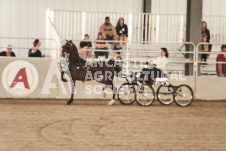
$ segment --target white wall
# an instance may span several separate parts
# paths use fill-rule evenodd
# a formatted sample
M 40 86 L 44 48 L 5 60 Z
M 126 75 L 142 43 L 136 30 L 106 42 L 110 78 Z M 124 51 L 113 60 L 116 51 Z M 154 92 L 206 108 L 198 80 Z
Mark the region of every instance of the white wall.
M 203 0 L 203 15 L 214 15 L 225 16 L 226 14 L 225 8 L 226 4 L 226 0 Z
M 163 14 L 184 14 L 185 16 L 186 12 L 187 0 L 152 0 L 152 13 Z M 203 0 L 203 15 L 226 15 L 225 7 L 226 3 L 226 0 Z
M 39 38 L 41 37 L 45 37 L 45 14 L 47 8 L 55 9 L 70 10 L 95 11 L 108 12 L 120 12 L 141 13 L 143 8 L 143 0 L 0 0 L 0 37 L 6 36 L 7 37 L 35 37 Z M 152 13 L 157 14 L 186 14 L 186 6 L 187 0 L 152 0 Z M 203 15 L 226 15 L 226 12 L 224 8 L 226 4 L 226 0 L 203 0 Z M 13 40 L 4 40 L 0 39 L 0 46 L 4 46 L 6 43 L 10 43 L 14 46 L 27 47 L 32 47 L 32 40 Z M 26 53 L 27 50 L 21 50 Z M 0 50 L 4 50 L 1 47 Z M 213 31 L 213 29 L 210 30 Z M 41 46 L 44 47 L 44 45 Z
M 186 13 L 187 0 L 152 0 L 152 13 L 157 14 L 181 14 L 185 15 Z
M 54 9 L 69 10 L 90 11 L 113 12 L 124 12 L 141 13 L 143 8 L 143 0 L 0 0 L 0 37 L 30 37 L 45 38 L 45 28 L 46 24 L 45 21 L 46 9 L 49 8 Z M 14 46 L 27 47 L 32 47 L 32 40 L 28 41 L 29 40 L 4 40 L 0 39 L 0 46 L 4 46 L 6 43 L 10 43 Z M 42 46 L 44 48 L 44 41 Z M 4 50 L 1 47 L 0 50 Z

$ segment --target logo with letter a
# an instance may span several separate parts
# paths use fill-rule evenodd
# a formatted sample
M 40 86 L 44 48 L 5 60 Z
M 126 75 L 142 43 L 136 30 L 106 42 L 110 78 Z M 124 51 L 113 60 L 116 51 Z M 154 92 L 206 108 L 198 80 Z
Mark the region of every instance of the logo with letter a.
M 3 69 L 2 82 L 4 87 L 8 93 L 14 96 L 20 97 L 29 95 L 30 94 L 35 90 L 38 84 L 39 79 L 37 70 L 36 69 L 32 64 L 26 61 L 14 61 L 5 67 L 4 71 Z

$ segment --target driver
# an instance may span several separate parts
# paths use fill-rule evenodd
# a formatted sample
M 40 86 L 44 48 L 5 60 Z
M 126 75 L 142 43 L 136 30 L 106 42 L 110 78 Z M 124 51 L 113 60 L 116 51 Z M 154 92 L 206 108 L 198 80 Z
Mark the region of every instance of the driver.
M 157 75 L 157 77 L 162 76 L 160 75 L 164 75 L 164 73 L 166 66 L 168 62 L 168 59 L 167 59 L 169 56 L 168 50 L 165 48 L 161 48 L 160 51 L 160 56 L 155 59 L 153 63 L 154 63 L 154 67 L 151 69 L 147 68 L 143 68 L 139 79 L 137 80 L 141 83 L 143 83 L 143 81 L 146 74 L 145 82 L 151 83 L 149 82 L 152 80 L 154 80 L 154 76 Z M 149 78 L 150 76 L 151 74 L 151 79 Z

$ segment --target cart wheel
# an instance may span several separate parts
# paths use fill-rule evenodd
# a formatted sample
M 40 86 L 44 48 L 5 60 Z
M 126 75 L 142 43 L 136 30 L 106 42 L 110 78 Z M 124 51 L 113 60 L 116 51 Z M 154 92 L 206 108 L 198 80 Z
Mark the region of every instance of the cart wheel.
M 174 92 L 174 97 L 175 103 L 179 106 L 184 107 L 189 106 L 192 102 L 194 97 L 193 92 L 193 91 L 190 86 L 186 85 L 181 85 L 177 87 Z
M 136 95 L 135 88 L 134 88 L 135 86 L 129 83 L 125 83 L 123 84 L 119 87 L 118 94 L 118 98 L 121 103 L 125 105 L 129 105 L 131 104 L 135 101 Z
M 160 103 L 164 105 L 168 105 L 172 104 L 174 100 L 173 96 L 174 92 L 174 87 L 171 85 L 166 85 L 168 86 L 164 85 L 160 85 L 158 88 L 157 93 L 157 98 Z
M 151 85 L 147 84 L 145 84 L 141 86 L 138 86 L 136 97 L 136 100 L 139 105 L 144 106 L 150 106 L 153 102 L 155 98 L 155 94 L 154 90 Z

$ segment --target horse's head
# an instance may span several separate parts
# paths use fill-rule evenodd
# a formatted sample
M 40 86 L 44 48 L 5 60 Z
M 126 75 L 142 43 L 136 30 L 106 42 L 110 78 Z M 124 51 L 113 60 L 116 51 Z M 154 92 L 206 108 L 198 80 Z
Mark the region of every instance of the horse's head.
M 66 44 L 62 46 L 63 50 L 62 48 L 62 54 L 66 54 L 64 53 L 70 54 L 73 48 L 74 43 L 73 45 L 72 40 L 71 41 L 67 41 L 66 39 Z
M 79 56 L 77 48 L 73 42 L 71 41 L 73 40 L 67 41 L 69 40 L 66 40 L 66 44 L 62 46 L 63 50 L 62 48 L 62 56 L 66 55 L 65 54 L 65 53 L 70 56 L 73 57 L 78 58 Z

